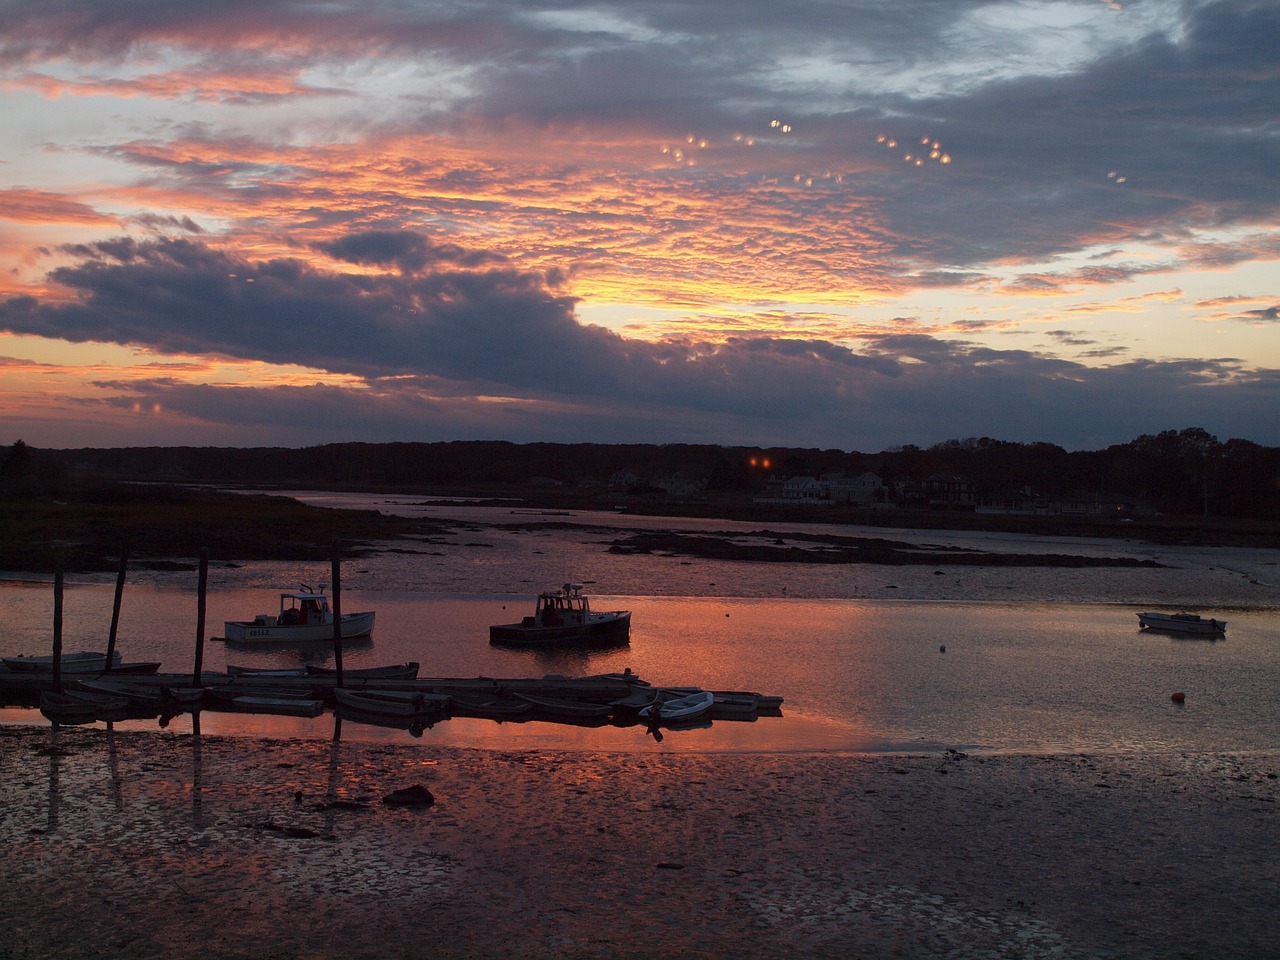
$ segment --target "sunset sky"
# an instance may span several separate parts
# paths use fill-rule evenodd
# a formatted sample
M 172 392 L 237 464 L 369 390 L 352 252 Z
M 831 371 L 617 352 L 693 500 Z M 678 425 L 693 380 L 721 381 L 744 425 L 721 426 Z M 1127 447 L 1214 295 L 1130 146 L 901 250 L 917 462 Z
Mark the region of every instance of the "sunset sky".
M 980 436 L 1094 450 L 1147 433 L 1198 426 L 1217 436 L 1280 446 L 1280 3 L 1201 0 L 770 0 L 608 0 L 555 2 L 373 0 L 0 0 L 0 442 L 51 448 L 140 445 L 299 446 L 329 442 L 477 439 L 786 445 L 866 451 Z

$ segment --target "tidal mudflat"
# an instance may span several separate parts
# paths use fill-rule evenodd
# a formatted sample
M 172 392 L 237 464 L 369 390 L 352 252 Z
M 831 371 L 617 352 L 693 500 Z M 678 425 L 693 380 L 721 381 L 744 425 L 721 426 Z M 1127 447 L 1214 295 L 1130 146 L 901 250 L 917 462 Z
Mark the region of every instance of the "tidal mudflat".
M 651 755 L 423 749 L 405 746 L 25 727 L 0 729 L 0 885 L 5 958 L 105 958 L 688 957 L 1274 957 L 1275 904 L 1280 901 L 1277 754 L 1112 756 L 768 754 Z M 408 808 L 382 802 L 393 791 L 415 786 L 430 790 L 434 804 Z

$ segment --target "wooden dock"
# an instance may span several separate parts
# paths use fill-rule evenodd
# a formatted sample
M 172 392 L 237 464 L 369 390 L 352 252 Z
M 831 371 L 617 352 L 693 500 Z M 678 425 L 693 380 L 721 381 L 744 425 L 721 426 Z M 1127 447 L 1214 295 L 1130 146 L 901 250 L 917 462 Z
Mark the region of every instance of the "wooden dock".
M 348 691 L 375 690 L 421 695 L 416 721 L 429 724 L 456 716 L 483 716 L 493 719 L 537 719 L 558 722 L 582 722 L 588 711 L 597 721 L 630 724 L 639 723 L 638 710 L 663 692 L 629 672 L 584 677 L 500 678 L 491 677 L 394 679 L 366 677 L 344 678 L 341 688 Z M 290 711 L 291 701 L 318 714 L 322 706 L 342 712 L 346 708 L 337 704 L 338 676 L 326 674 L 290 676 L 202 672 L 197 685 L 190 673 L 132 673 L 107 671 L 75 674 L 63 679 L 62 689 L 76 690 L 78 680 L 112 680 L 127 686 L 133 699 L 131 718 L 166 716 L 203 709 L 269 713 Z M 41 708 L 42 694 L 60 688 L 51 673 L 18 671 L 0 667 L 0 704 Z M 716 701 L 705 720 L 754 720 L 757 716 L 780 715 L 781 698 L 752 693 L 713 691 Z M 665 688 L 672 696 L 699 688 Z
M 371 689 L 426 693 L 453 693 L 507 696 L 521 694 L 603 703 L 625 698 L 645 683 L 637 676 L 605 675 L 596 677 L 492 678 L 421 678 L 412 680 L 371 678 L 345 678 L 342 687 L 353 690 Z M 286 676 L 245 674 L 231 675 L 206 671 L 201 673 L 198 685 L 209 689 L 230 688 L 267 691 L 271 690 L 310 691 L 331 704 L 338 677 L 331 675 Z M 38 701 L 40 692 L 56 689 L 52 674 L 0 669 L 0 697 L 7 702 Z M 110 679 L 159 690 L 195 687 L 192 673 L 135 674 L 107 671 L 63 676 L 64 685 L 78 679 Z

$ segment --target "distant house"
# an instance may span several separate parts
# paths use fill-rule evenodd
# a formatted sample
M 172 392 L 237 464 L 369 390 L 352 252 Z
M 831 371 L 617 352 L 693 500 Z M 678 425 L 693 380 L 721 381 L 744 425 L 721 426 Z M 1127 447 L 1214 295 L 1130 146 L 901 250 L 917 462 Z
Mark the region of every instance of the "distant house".
M 814 501 L 828 499 L 826 488 L 815 478 L 811 476 L 797 476 L 789 478 L 783 483 L 782 492 L 782 497 L 788 501 L 803 500 Z
M 1060 515 L 1109 520 L 1136 517 L 1149 517 L 1159 515 L 1151 505 L 1124 494 L 1098 492 L 1096 493 L 1080 493 L 1060 499 L 1057 504 L 1057 511 Z
M 1118 503 L 1112 498 L 1104 498 L 1102 494 L 1095 492 L 1093 493 L 1077 493 L 1060 499 L 1057 504 L 1057 511 L 1060 515 L 1098 519 L 1109 518 L 1117 514 L 1123 507 L 1123 502 Z
M 930 509 L 959 510 L 971 510 L 975 508 L 975 494 L 973 482 L 961 476 L 936 474 L 928 477 L 924 484 L 924 493 Z
M 887 499 L 887 489 L 881 477 L 873 472 L 866 472 L 856 477 L 841 476 L 824 477 L 823 482 L 827 489 L 831 501 L 864 504 L 883 502 Z
M 705 481 L 691 479 L 678 472 L 668 475 L 656 477 L 650 481 L 650 485 L 665 492 L 670 496 L 680 498 L 700 495 L 706 486 Z
M 983 514 L 1018 516 L 1047 516 L 1056 511 L 1056 505 L 1035 493 L 1027 486 L 1016 490 L 1003 491 L 995 494 L 983 496 L 976 504 L 975 512 Z
M 639 476 L 629 469 L 624 468 L 611 475 L 609 481 L 609 486 L 627 489 L 634 487 L 641 482 Z

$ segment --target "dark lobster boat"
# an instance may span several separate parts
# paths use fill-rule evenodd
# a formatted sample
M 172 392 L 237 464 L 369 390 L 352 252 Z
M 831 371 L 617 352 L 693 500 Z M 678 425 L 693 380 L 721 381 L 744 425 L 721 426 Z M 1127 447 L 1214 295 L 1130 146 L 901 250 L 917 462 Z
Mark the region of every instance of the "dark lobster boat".
M 543 592 L 538 597 L 534 614 L 523 618 L 521 622 L 490 626 L 490 643 L 512 647 L 585 646 L 617 646 L 629 643 L 630 611 L 592 612 L 588 598 L 582 594 L 582 584 L 566 583 L 560 590 Z

